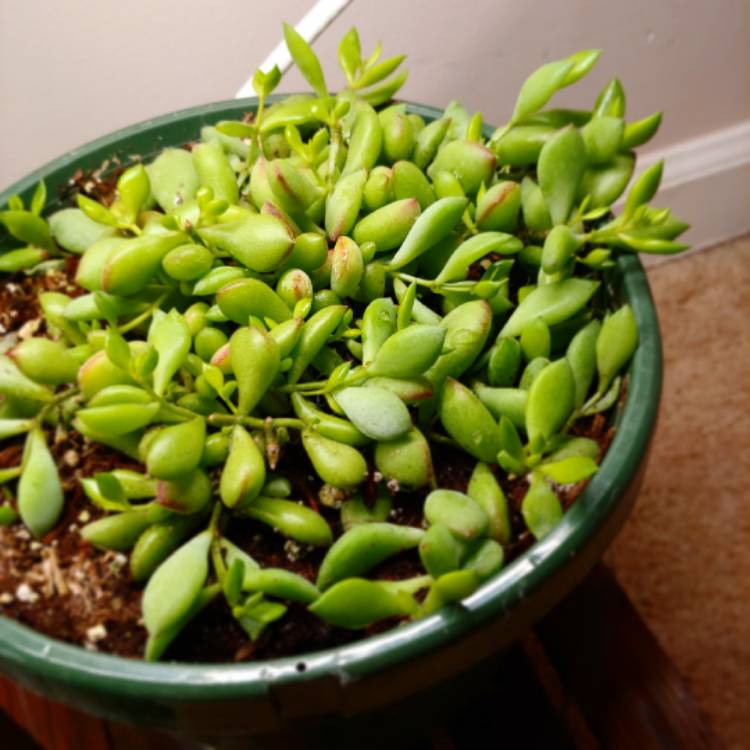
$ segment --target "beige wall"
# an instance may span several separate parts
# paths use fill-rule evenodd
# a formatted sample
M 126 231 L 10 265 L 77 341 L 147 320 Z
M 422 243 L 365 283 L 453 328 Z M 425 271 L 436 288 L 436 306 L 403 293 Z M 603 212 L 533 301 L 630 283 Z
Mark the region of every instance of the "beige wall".
M 750 1 L 744 0 L 466 0 L 460 2 L 441 0 L 355 0 L 316 45 L 329 70 L 334 64 L 337 39 L 352 23 L 359 26 L 367 50 L 380 38 L 389 53 L 408 52 L 412 72 L 403 96 L 441 106 L 455 96 L 496 124 L 509 114 L 516 91 L 525 74 L 538 64 L 583 47 L 602 47 L 606 52 L 592 77 L 567 98 L 568 103 L 587 104 L 611 75 L 619 74 L 629 94 L 630 115 L 639 117 L 661 107 L 667 116 L 655 146 L 664 146 L 750 118 Z M 296 23 L 310 5 L 302 0 L 239 0 L 211 3 L 203 0 L 0 0 L 0 188 L 68 149 L 114 129 L 177 108 L 230 97 L 277 42 L 282 18 Z M 286 91 L 300 88 L 300 77 L 294 70 L 283 84 Z

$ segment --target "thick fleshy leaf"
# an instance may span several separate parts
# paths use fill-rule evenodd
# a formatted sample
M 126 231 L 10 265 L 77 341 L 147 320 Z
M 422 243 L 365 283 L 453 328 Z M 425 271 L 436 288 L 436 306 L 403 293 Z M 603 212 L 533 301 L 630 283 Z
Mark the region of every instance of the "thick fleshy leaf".
M 297 502 L 285 499 L 260 496 L 243 511 L 246 515 L 262 522 L 284 535 L 303 544 L 315 546 L 329 546 L 333 538 L 331 528 L 323 516 L 310 508 Z
M 510 542 L 512 531 L 508 501 L 489 465 L 479 461 L 472 473 L 467 489 L 467 495 L 480 505 L 487 515 L 489 522 L 488 536 L 505 545 Z
M 19 342 L 9 353 L 13 360 L 27 377 L 38 383 L 49 385 L 58 385 L 75 382 L 80 362 L 61 341 L 56 341 L 43 337 L 30 337 Z
M 440 199 L 427 208 L 414 222 L 399 249 L 390 262 L 390 267 L 395 269 L 403 267 L 424 253 L 431 247 L 448 235 L 458 222 L 468 204 L 466 197 L 455 196 Z
M 327 97 L 328 93 L 324 75 L 319 60 L 308 43 L 304 39 L 290 24 L 283 23 L 284 35 L 289 51 L 304 77 L 321 98 Z
M 624 129 L 624 122 L 622 118 L 607 116 L 603 116 L 593 119 L 585 125 L 581 132 L 586 148 L 587 162 L 594 165 L 606 164 L 620 151 Z
M 49 250 L 54 250 L 55 246 L 51 236 L 49 226 L 45 220 L 33 213 L 21 210 L 6 210 L 0 212 L 0 223 L 4 224 L 10 234 L 25 243 Z
M 428 175 L 434 180 L 441 173 L 445 173 L 455 176 L 464 194 L 471 196 L 475 195 L 482 184 L 487 184 L 493 176 L 496 164 L 495 154 L 483 144 L 467 140 L 457 140 L 449 143 L 440 149 L 435 159 L 428 169 Z
M 356 222 L 362 203 L 364 187 L 367 179 L 367 173 L 365 169 L 361 169 L 344 176 L 337 181 L 333 191 L 327 198 L 326 202 L 325 225 L 328 236 L 334 242 L 342 235 L 348 234 Z
M 517 429 L 525 429 L 525 411 L 528 392 L 520 388 L 500 387 L 488 387 L 480 383 L 474 383 L 473 389 L 479 398 L 497 420 L 507 417 Z
M 575 383 L 572 371 L 567 359 L 563 358 L 546 366 L 535 379 L 529 390 L 526 408 L 526 431 L 530 441 L 540 438 L 546 440 L 563 427 L 573 410 L 575 402 Z
M 657 191 L 661 181 L 663 170 L 663 161 L 659 161 L 647 169 L 637 178 L 629 192 L 623 211 L 624 216 L 632 216 L 638 207 L 649 202 L 653 198 Z
M 362 63 L 360 39 L 356 28 L 352 27 L 343 37 L 338 48 L 338 59 L 340 66 L 346 77 L 348 82 L 352 83 L 355 79 Z
M 526 524 L 532 534 L 537 540 L 543 538 L 555 527 L 562 517 L 563 511 L 560 501 L 557 496 L 544 479 L 538 474 L 534 472 L 530 486 L 522 502 L 521 510 Z
M 150 578 L 143 595 L 142 605 L 143 617 L 147 629 L 152 636 L 164 632 L 177 623 L 188 612 L 201 591 L 208 574 L 208 553 L 213 535 L 208 531 L 204 531 L 182 546 L 165 560 Z
M 472 364 L 479 355 L 488 337 L 493 320 L 492 309 L 485 300 L 473 300 L 457 306 L 439 323 L 446 332 L 444 343 L 444 353 L 439 356 L 435 363 L 426 373 L 426 377 L 438 388 L 448 376 L 456 378 L 461 376 Z
M 124 171 L 118 179 L 117 188 L 120 200 L 125 208 L 130 221 L 134 221 L 148 200 L 150 193 L 150 182 L 143 164 L 137 164 Z
M 406 434 L 393 440 L 378 442 L 374 451 L 374 457 L 376 468 L 389 481 L 395 480 L 402 487 L 415 489 L 425 486 L 434 478 L 434 471 L 429 443 L 424 436 L 416 427 L 412 427 Z
M 568 126 L 553 137 L 544 145 L 540 153 L 537 171 L 540 187 L 554 225 L 566 222 L 571 212 L 586 164 L 586 150 L 583 139 L 578 131 L 572 126 Z
M 561 460 L 552 462 L 545 462 L 539 468 L 542 473 L 557 484 L 573 484 L 587 479 L 593 475 L 598 469 L 596 462 L 591 458 L 587 456 L 570 456 Z
M 87 428 L 95 433 L 104 437 L 114 437 L 128 434 L 144 427 L 152 422 L 161 407 L 158 403 L 141 404 L 135 403 L 121 403 L 109 405 L 92 407 L 79 410 L 76 415 L 77 419 Z
M 238 385 L 239 398 L 237 411 L 242 415 L 249 414 L 263 397 L 279 371 L 281 358 L 278 343 L 269 335 L 255 326 L 236 329 L 229 342 L 230 364 Z
M 230 254 L 246 267 L 257 272 L 269 272 L 279 267 L 294 247 L 294 235 L 284 222 L 274 216 L 262 214 L 253 214 L 236 221 L 217 224 L 200 229 L 199 234 L 209 245 Z
M 532 73 L 525 81 L 519 92 L 513 112 L 512 122 L 517 122 L 542 108 L 557 90 L 564 87 L 566 78 L 576 66 L 575 60 L 564 59 L 545 64 Z
M 40 537 L 52 529 L 57 522 L 62 511 L 64 500 L 63 491 L 55 462 L 48 449 L 44 434 L 40 429 L 36 428 L 29 432 L 25 444 L 21 477 L 18 484 L 17 494 L 18 510 L 25 525 L 35 536 Z
M 440 419 L 446 431 L 466 452 L 478 459 L 487 463 L 493 463 L 502 446 L 498 426 L 490 412 L 471 390 L 455 379 L 448 377 L 443 388 L 439 405 Z
M 405 549 L 417 547 L 425 532 L 418 528 L 396 524 L 384 523 L 367 523 L 354 526 L 338 539 L 330 549 L 321 563 L 317 580 L 318 588 L 323 590 L 340 580 L 365 573 L 387 558 Z
M 599 282 L 577 278 L 571 278 L 538 287 L 526 295 L 501 330 L 501 336 L 519 336 L 525 324 L 537 317 L 542 319 L 549 327 L 570 318 L 582 309 L 599 287 Z
M 165 212 L 170 213 L 185 202 L 194 199 L 200 186 L 200 181 L 190 152 L 184 149 L 172 148 L 163 150 L 147 169 L 150 178 L 151 190 L 158 204 Z
M 358 486 L 365 478 L 367 474 L 367 464 L 362 454 L 355 447 L 324 437 L 312 430 L 307 429 L 302 432 L 303 446 L 316 472 L 323 481 L 336 487 L 349 488 Z
M 358 88 L 364 88 L 375 85 L 385 79 L 398 68 L 401 63 L 406 59 L 406 55 L 397 55 L 372 65 L 366 70 L 357 81 Z
M 291 312 L 286 304 L 268 285 L 261 281 L 253 278 L 240 278 L 231 281 L 219 288 L 216 298 L 217 303 L 224 314 L 231 320 L 242 325 L 247 324 L 249 317 L 254 316 L 264 319 L 268 317 L 277 322 L 282 322 L 292 317 Z
M 617 374 L 632 356 L 638 344 L 638 333 L 637 324 L 632 309 L 629 305 L 625 305 L 605 319 L 596 343 L 596 355 L 599 378 L 598 393 L 603 394 L 609 385 Z
M 101 289 L 113 295 L 129 296 L 138 293 L 150 282 L 161 267 L 162 261 L 169 251 L 185 242 L 186 238 L 184 234 L 176 232 L 160 235 L 150 235 L 142 234 L 135 238 L 127 239 L 116 247 L 104 260 L 101 279 Z
M 446 334 L 445 329 L 439 326 L 431 326 L 419 324 L 413 324 L 395 333 L 385 340 L 378 350 L 370 369 L 370 374 L 395 378 L 410 378 L 419 376 L 428 370 L 437 360 L 441 352 Z
M 430 525 L 420 543 L 419 550 L 420 559 L 424 567 L 431 576 L 435 578 L 446 573 L 459 569 L 461 565 L 461 558 L 465 555 L 466 545 L 454 535 L 448 527 L 441 523 L 434 523 Z
M 219 490 L 222 501 L 229 508 L 242 507 L 250 503 L 257 498 L 266 481 L 266 469 L 264 457 L 251 435 L 242 426 L 238 425 L 233 428 L 228 458 L 222 471 Z
M 436 283 L 444 283 L 463 280 L 467 276 L 470 266 L 491 253 L 499 253 L 507 255 L 519 251 L 523 245 L 519 239 L 506 233 L 494 232 L 483 232 L 468 239 L 458 246 L 453 252 L 436 278 Z
M 498 542 L 493 539 L 483 539 L 476 542 L 470 546 L 467 556 L 463 563 L 463 569 L 474 571 L 481 581 L 489 579 L 502 568 L 505 559 L 503 547 Z
M 336 626 L 355 630 L 364 628 L 373 623 L 386 618 L 411 615 L 417 611 L 417 604 L 413 597 L 404 592 L 394 592 L 382 582 L 368 580 L 360 578 L 350 578 L 337 583 L 319 597 L 310 607 L 310 611 L 325 621 Z
M 67 208 L 58 211 L 50 216 L 48 220 L 51 233 L 57 243 L 65 249 L 78 254 L 82 254 L 98 240 L 108 237 L 113 237 L 116 232 L 115 228 L 100 224 L 94 221 L 78 208 Z
M 454 535 L 463 540 L 469 540 L 484 535 L 488 529 L 489 519 L 480 504 L 467 495 L 453 490 L 443 489 L 432 490 L 424 502 L 424 515 L 430 525 L 441 524 L 447 527 Z
M 580 408 L 585 401 L 596 371 L 596 344 L 602 324 L 597 320 L 593 320 L 584 327 L 578 331 L 569 344 L 566 354 L 574 376 L 575 384 L 575 402 L 576 408 Z
M 401 399 L 391 391 L 381 388 L 349 387 L 335 393 L 336 401 L 351 421 L 362 433 L 375 440 L 382 441 L 392 440 L 406 433 L 412 425 L 408 410 Z
M 199 464 L 203 451 L 206 436 L 205 421 L 201 416 L 189 421 L 166 427 L 160 430 L 154 439 L 149 443 L 146 455 L 146 463 L 149 475 L 163 479 L 173 479 L 193 471 Z
M 173 309 L 169 313 L 155 316 L 149 331 L 149 342 L 154 348 L 158 355 L 158 360 L 153 373 L 153 387 L 157 395 L 163 395 L 171 379 L 182 365 L 189 352 L 192 341 L 189 327 L 184 318 L 177 310 Z

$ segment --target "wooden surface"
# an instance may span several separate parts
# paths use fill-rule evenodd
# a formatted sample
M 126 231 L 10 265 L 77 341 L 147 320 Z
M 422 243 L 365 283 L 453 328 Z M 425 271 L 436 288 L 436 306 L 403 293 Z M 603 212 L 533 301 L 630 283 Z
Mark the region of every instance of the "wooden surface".
M 599 565 L 585 583 L 509 652 L 506 662 L 470 710 L 429 732 L 415 750 L 461 750 L 479 747 L 489 736 L 502 737 L 504 747 L 628 750 L 720 750 L 721 746 L 677 671 L 608 570 Z M 37 745 L 0 723 L 3 750 L 25 750 L 36 746 L 51 750 L 173 750 L 190 747 L 164 734 L 99 720 L 44 700 L 0 679 L 0 706 L 32 735 Z
M 659 315 L 665 359 L 662 403 L 648 468 L 634 511 L 606 557 L 630 599 L 685 678 L 692 693 L 709 714 L 727 747 L 736 750 L 750 749 L 750 495 L 750 267 L 750 235 L 711 249 L 676 258 L 647 269 Z M 707 211 L 715 210 L 711 198 L 707 195 Z

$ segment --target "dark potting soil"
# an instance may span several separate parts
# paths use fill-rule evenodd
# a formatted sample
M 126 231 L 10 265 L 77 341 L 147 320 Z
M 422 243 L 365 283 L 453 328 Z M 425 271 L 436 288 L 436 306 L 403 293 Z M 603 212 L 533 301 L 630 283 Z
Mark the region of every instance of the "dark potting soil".
M 146 636 L 140 608 L 142 586 L 131 579 L 127 555 L 97 549 L 81 538 L 80 528 L 103 514 L 83 494 L 79 479 L 119 467 L 143 470 L 139 465 L 115 450 L 90 442 L 77 433 L 60 429 L 50 432 L 49 439 L 66 495 L 65 513 L 56 528 L 40 540 L 33 539 L 22 523 L 0 528 L 0 613 L 47 635 L 94 650 L 135 658 L 142 657 Z M 398 620 L 381 622 L 362 633 L 331 627 L 295 603 L 253 644 L 233 618 L 222 597 L 218 597 L 178 635 L 165 658 L 188 662 L 238 662 L 294 655 L 336 646 L 395 626 Z M 72 281 L 77 261 L 73 257 L 62 268 L 31 276 L 14 274 L 0 288 L 0 334 L 22 338 L 46 333 L 36 297 L 42 291 L 80 292 Z M 313 580 L 324 552 L 289 541 L 256 520 L 234 518 L 224 534 L 264 566 L 283 567 Z M 290 479 L 294 497 L 323 513 L 337 537 L 342 533 L 338 510 L 323 506 L 317 496 L 320 484 L 300 447 L 292 443 L 286 446 L 276 471 Z M 432 446 L 438 486 L 465 491 L 475 461 L 463 453 L 438 444 Z M 519 511 L 528 483 L 522 478 L 511 479 L 497 474 L 511 506 L 513 540 L 506 550 L 507 559 L 514 559 L 533 543 Z M 390 487 L 394 505 L 390 521 L 419 526 L 424 493 L 409 493 Z M 423 573 L 414 549 L 391 559 L 373 571 L 377 578 L 397 580 Z M 576 422 L 574 433 L 596 439 L 603 456 L 615 432 L 602 414 Z M 0 449 L 0 468 L 20 465 L 23 441 L 22 437 Z M 567 509 L 585 487 L 585 482 L 558 490 L 562 503 Z M 372 470 L 364 488 L 366 497 L 373 499 L 377 490 L 375 474 Z

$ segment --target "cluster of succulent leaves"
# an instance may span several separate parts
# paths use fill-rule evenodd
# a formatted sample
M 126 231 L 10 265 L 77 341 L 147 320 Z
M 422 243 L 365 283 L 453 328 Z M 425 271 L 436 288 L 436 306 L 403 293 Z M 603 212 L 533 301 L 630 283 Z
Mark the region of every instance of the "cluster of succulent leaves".
M 529 479 L 521 513 L 536 539 L 551 531 L 563 513 L 556 489 L 587 479 L 597 470 L 598 445 L 568 432 L 578 418 L 610 409 L 620 394 L 622 371 L 637 346 L 637 325 L 627 304 L 614 311 L 601 283 L 618 252 L 678 253 L 684 224 L 649 204 L 660 182 L 661 164 L 646 170 L 630 188 L 619 216 L 610 209 L 631 181 L 637 147 L 655 134 L 661 115 L 627 123 L 624 92 L 616 79 L 606 86 L 590 110 L 543 109 L 555 92 L 585 76 L 599 55 L 589 50 L 543 66 L 524 82 L 509 122 L 485 140 L 482 119 L 454 102 L 430 124 L 391 99 L 406 78 L 400 56 L 381 61 L 379 48 L 364 60 L 355 29 L 344 37 L 338 53 L 348 86 L 331 96 L 316 55 L 294 30 L 285 26 L 287 46 L 315 93 L 265 103 L 281 78 L 277 68 L 253 78 L 260 102 L 253 118 L 205 127 L 192 151 L 166 148 L 151 164 L 130 166 L 118 178 L 116 200 L 107 206 L 79 194 L 78 206 L 41 218 L 46 193 L 42 184 L 28 209 L 15 197 L 0 217 L 10 234 L 27 245 L 0 256 L 2 271 L 41 272 L 70 252 L 80 256 L 76 277 L 82 296 L 47 291 L 39 297 L 49 336 L 24 338 L 0 358 L 1 436 L 27 435 L 21 466 L 3 470 L 3 482 L 15 480 L 19 518 L 38 537 L 56 526 L 65 497 L 48 444 L 49 428 L 73 430 L 143 463 L 143 473 L 119 469 L 82 479 L 85 494 L 108 514 L 82 528 L 84 538 L 103 548 L 129 552 L 134 580 L 146 582 L 142 611 L 149 635 L 146 658 L 157 659 L 188 620 L 216 596 L 225 596 L 234 617 L 254 640 L 295 601 L 333 625 L 357 630 L 386 617 L 419 617 L 467 595 L 501 568 L 511 531 L 508 503 L 498 480 L 502 473 Z M 263 568 L 231 541 L 231 517 L 249 517 L 301 545 L 328 548 L 314 583 L 284 569 Z M 325 517 L 293 497 L 289 480 L 274 472 L 290 441 L 301 444 L 328 504 L 339 502 L 343 534 L 336 539 Z M 477 461 L 466 494 L 437 486 L 431 453 L 438 442 L 463 451 Z M 365 578 L 380 562 L 417 547 L 425 575 L 398 582 Z M 389 522 L 393 491 L 420 491 L 426 495 L 422 528 Z M 374 465 L 380 492 L 374 505 L 362 499 L 368 464 Z M 2 519 L 12 523 L 16 513 L 6 504 Z

